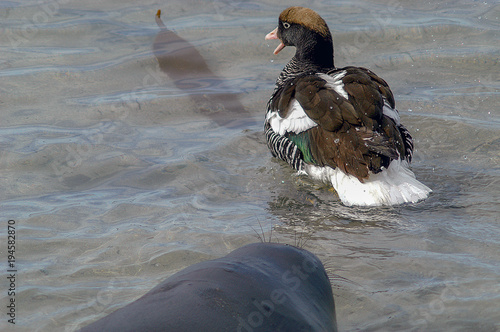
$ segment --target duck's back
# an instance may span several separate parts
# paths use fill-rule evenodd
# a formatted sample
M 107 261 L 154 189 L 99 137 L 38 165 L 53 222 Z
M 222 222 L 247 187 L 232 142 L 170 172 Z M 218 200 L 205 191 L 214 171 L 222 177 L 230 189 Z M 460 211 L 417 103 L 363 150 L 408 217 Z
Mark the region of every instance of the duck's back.
M 394 107 L 394 98 L 387 83 L 367 69 L 355 67 L 348 67 L 321 73 L 306 72 L 295 76 L 278 85 L 269 103 L 266 121 L 274 132 L 294 143 L 302 154 L 302 161 L 317 166 L 339 167 L 347 174 L 353 175 L 361 181 L 368 178 L 370 172 L 377 173 L 389 165 L 392 160 L 400 159 L 410 161 L 413 147 L 411 136 L 405 128 L 400 124 L 398 112 Z

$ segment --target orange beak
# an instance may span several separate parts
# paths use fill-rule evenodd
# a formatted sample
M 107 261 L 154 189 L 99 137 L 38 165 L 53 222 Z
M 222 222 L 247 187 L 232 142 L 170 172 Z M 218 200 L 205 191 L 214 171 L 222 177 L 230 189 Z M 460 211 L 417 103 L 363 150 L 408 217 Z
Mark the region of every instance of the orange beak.
M 278 36 L 278 27 L 276 28 L 265 36 L 265 40 L 279 39 Z M 278 46 L 274 51 L 273 54 L 277 55 L 285 46 L 283 42 L 279 41 L 281 42 Z

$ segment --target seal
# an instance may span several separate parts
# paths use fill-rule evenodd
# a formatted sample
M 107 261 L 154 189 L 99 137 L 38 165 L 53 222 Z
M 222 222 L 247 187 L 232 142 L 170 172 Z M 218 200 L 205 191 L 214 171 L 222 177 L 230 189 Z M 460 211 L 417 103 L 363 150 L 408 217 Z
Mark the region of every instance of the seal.
M 194 264 L 171 276 L 137 300 L 80 330 L 84 332 L 99 331 L 239 331 L 245 332 L 258 331 L 337 331 L 334 300 L 330 282 L 323 265 L 319 259 L 309 251 L 292 246 L 274 243 L 254 243 L 242 247 L 221 258 Z

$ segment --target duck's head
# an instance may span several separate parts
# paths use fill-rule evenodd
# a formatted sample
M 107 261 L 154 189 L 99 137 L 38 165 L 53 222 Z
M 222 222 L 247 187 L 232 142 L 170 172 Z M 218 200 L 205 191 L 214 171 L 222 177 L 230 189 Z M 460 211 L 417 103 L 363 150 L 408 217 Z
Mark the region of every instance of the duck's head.
M 278 46 L 274 51 L 274 54 L 278 54 L 285 46 L 296 46 L 296 57 L 300 60 L 314 63 L 323 67 L 333 67 L 333 43 L 330 31 L 325 21 L 314 11 L 308 8 L 300 7 L 289 7 L 282 12 L 279 17 L 278 27 L 265 36 L 265 40 L 278 39 L 282 42 Z

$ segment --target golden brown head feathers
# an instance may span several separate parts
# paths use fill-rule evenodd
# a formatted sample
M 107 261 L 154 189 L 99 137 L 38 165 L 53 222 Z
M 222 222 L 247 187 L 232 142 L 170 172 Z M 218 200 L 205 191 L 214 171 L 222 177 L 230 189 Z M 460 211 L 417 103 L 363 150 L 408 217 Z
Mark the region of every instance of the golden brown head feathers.
M 296 7 L 290 7 L 286 9 L 280 14 L 279 21 L 291 23 L 300 24 L 318 33 L 324 37 L 330 35 L 329 29 L 325 21 L 314 11 L 308 8 L 295 6 Z

